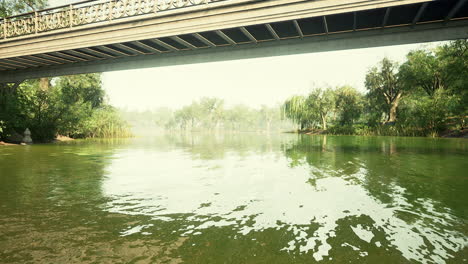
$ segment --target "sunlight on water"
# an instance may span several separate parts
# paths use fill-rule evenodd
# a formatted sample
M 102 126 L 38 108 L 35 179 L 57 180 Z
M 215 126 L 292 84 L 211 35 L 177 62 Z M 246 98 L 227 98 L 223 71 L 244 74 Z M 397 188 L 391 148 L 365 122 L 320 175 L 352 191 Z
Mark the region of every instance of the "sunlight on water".
M 364 223 L 350 224 L 355 237 L 349 237 L 339 246 L 352 248 L 364 257 L 369 253 L 355 244 L 356 238 L 376 247 L 396 248 L 406 260 L 414 260 L 424 263 L 440 263 L 452 257 L 452 253 L 467 247 L 468 241 L 463 233 L 451 230 L 451 226 L 463 223 L 462 219 L 454 217 L 448 208 L 442 208 L 429 199 L 420 199 L 410 202 L 405 197 L 406 189 L 393 183 L 389 187 L 390 203 L 385 203 L 370 194 L 365 187 L 369 173 L 365 165 L 357 159 L 348 162 L 348 166 L 356 168 L 354 173 L 347 174 L 341 170 L 315 167 L 307 164 L 291 167 L 288 159 L 273 152 L 262 154 L 252 152 L 244 156 L 229 153 L 221 159 L 207 160 L 195 159 L 180 149 L 167 152 L 152 150 L 127 150 L 117 154 L 108 169 L 108 176 L 103 183 L 103 193 L 114 199 L 106 205 L 110 212 L 136 215 L 140 214 L 152 216 L 154 221 L 178 221 L 181 213 L 187 216 L 178 231 L 184 236 L 202 235 L 204 230 L 226 226 L 230 227 L 240 236 L 269 229 L 279 230 L 284 228 L 295 237 L 281 248 L 288 252 L 310 253 L 317 262 L 329 255 L 332 246 L 328 241 L 336 236 L 341 221 L 361 218 L 370 219 Z M 122 235 L 145 231 L 147 226 L 139 225 L 122 232 Z
M 418 138 L 302 136 L 282 134 L 165 134 L 147 138 L 124 140 L 86 140 L 55 144 L 4 147 L 0 149 L 0 263 L 188 263 L 192 264 L 231 263 L 413 263 L 467 263 L 468 255 L 467 175 L 463 173 L 467 166 L 468 141 Z

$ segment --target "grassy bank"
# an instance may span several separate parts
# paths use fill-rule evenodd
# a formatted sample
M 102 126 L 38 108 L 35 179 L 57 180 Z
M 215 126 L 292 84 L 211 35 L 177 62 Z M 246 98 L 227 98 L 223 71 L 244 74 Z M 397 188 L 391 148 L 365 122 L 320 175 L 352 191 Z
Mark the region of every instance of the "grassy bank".
M 442 132 L 432 131 L 414 128 L 407 128 L 387 125 L 383 125 L 375 127 L 371 127 L 363 125 L 358 126 L 335 126 L 330 128 L 326 130 L 316 129 L 308 129 L 298 130 L 287 132 L 289 133 L 293 133 L 313 135 L 345 135 L 368 136 L 393 136 L 416 137 L 440 137 L 463 138 L 468 138 L 468 129 L 448 129 Z

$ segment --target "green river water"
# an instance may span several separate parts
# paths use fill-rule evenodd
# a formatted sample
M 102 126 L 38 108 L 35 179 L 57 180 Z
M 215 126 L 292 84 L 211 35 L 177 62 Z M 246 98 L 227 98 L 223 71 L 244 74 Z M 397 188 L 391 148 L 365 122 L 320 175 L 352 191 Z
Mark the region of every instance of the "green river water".
M 447 139 L 295 135 L 289 134 L 168 134 L 124 140 L 88 140 L 29 146 L 0 146 L 0 263 L 330 263 L 468 263 L 468 139 Z

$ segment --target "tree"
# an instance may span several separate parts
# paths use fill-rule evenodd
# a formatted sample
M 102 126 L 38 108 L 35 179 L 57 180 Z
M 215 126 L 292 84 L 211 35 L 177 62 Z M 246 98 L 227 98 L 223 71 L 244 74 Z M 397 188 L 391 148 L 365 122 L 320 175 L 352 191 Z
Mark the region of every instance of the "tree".
M 392 123 L 396 121 L 397 117 L 397 109 L 404 92 L 403 83 L 398 74 L 398 64 L 385 57 L 379 64 L 379 66 L 371 68 L 367 74 L 365 80 L 365 85 L 368 91 L 367 96 L 376 103 L 383 105 L 386 112 L 387 118 L 386 123 Z
M 457 104 L 453 105 L 453 113 L 459 117 L 462 130 L 464 128 L 465 118 L 468 114 L 468 74 L 467 76 L 468 68 L 468 40 L 466 39 L 453 41 L 438 48 L 438 53 L 440 58 L 446 61 L 447 72 L 450 77 L 450 82 L 447 89 L 451 94 L 459 99 Z
M 5 17 L 33 11 L 45 8 L 47 5 L 47 0 L 1 0 L 0 3 L 0 17 Z
M 101 79 L 100 74 L 85 74 L 81 75 L 64 76 L 57 78 L 55 86 L 49 92 L 59 93 L 60 109 L 57 110 L 60 112 L 59 120 L 58 133 L 70 136 L 82 136 L 84 135 L 83 131 L 86 130 L 83 127 L 84 121 L 91 116 L 94 110 L 104 105 L 104 91 L 101 86 Z
M 435 106 L 447 105 L 449 108 L 437 110 L 439 118 L 431 118 L 431 120 L 442 120 L 441 114 L 445 113 L 445 118 L 451 114 L 459 116 L 463 124 L 464 117 L 467 113 L 468 97 L 468 92 L 466 88 L 468 85 L 468 78 L 466 73 L 468 72 L 468 40 L 458 40 L 443 45 L 431 50 L 418 50 L 410 52 L 407 56 L 407 60 L 400 68 L 400 75 L 408 89 L 418 89 L 424 92 L 430 98 L 419 98 L 426 103 L 419 105 L 423 108 L 432 104 Z M 434 117 L 434 113 L 429 109 L 418 114 L 427 113 Z M 441 102 L 444 100 L 449 100 L 446 102 Z
M 87 74 L 75 76 L 65 76 L 57 78 L 47 90 L 42 89 L 40 80 L 29 80 L 20 85 L 15 93 L 7 98 L 6 104 L 2 104 L 2 110 L 0 114 L 0 119 L 5 121 L 7 133 L 22 132 L 28 127 L 31 131 L 34 142 L 46 142 L 52 140 L 58 134 L 74 137 L 82 137 L 128 135 L 128 131 L 123 133 L 127 128 L 125 123 L 120 121 L 117 111 L 104 103 L 104 91 L 101 86 L 100 74 Z
M 306 103 L 306 96 L 294 96 L 289 99 L 287 99 L 283 105 L 283 111 L 285 117 L 290 119 L 294 122 L 299 125 L 301 130 L 302 130 L 313 124 L 312 123 L 313 119 L 311 115 L 311 112 Z
M 432 96 L 439 89 L 443 89 L 448 86 L 450 75 L 449 75 L 444 61 L 439 58 L 435 52 L 426 50 L 418 50 L 412 51 L 407 55 L 407 61 L 400 66 L 399 72 L 402 79 L 409 88 L 421 88 L 427 95 Z
M 199 102 L 200 108 L 201 113 L 204 118 L 204 120 L 206 127 L 211 128 L 216 128 L 220 122 L 223 118 L 224 106 L 224 101 L 221 99 L 217 98 L 213 98 L 203 97 L 205 98 L 201 98 Z
M 200 106 L 197 102 L 193 102 L 191 105 L 185 106 L 181 109 L 175 112 L 175 119 L 182 129 L 186 129 L 189 124 L 192 130 L 195 128 L 196 122 L 200 120 L 201 116 L 200 111 L 201 111 Z
M 268 107 L 264 105 L 262 105 L 259 112 L 260 112 L 260 117 L 262 121 L 266 126 L 266 128 L 265 126 L 266 131 L 270 131 L 272 122 L 279 119 L 280 113 L 278 108 L 274 107 Z
M 294 96 L 287 100 L 283 105 L 283 110 L 285 117 L 300 125 L 300 129 L 302 130 L 315 124 L 321 123 L 323 131 L 327 129 L 327 122 L 328 116 L 334 109 L 335 103 L 334 92 L 331 88 L 326 89 L 316 88 L 307 97 L 301 96 Z
M 363 104 L 363 98 L 362 94 L 358 92 L 355 88 L 348 86 L 343 86 L 335 90 L 335 107 L 338 112 L 339 116 L 339 123 L 342 125 L 352 125 L 355 121 L 359 119 L 363 110 L 364 105 Z
M 248 129 L 252 129 L 254 122 L 255 117 L 253 111 L 248 107 L 244 105 L 237 105 L 230 109 L 226 109 L 224 112 L 224 120 L 228 125 L 229 123 L 229 129 L 234 130 L 239 130 L 237 131 Z
M 328 116 L 334 109 L 335 105 L 335 101 L 334 92 L 331 88 L 323 89 L 318 88 L 312 91 L 307 98 L 305 104 L 306 102 L 307 107 L 311 113 L 311 117 L 322 124 L 322 129 L 325 130 L 327 129 L 327 122 Z

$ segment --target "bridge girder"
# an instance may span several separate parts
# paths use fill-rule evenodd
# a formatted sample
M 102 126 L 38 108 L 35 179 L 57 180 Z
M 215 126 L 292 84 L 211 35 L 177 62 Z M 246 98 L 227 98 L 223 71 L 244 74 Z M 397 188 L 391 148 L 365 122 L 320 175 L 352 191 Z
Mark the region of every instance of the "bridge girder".
M 448 40 L 468 37 L 468 7 L 465 0 L 447 0 L 439 1 L 417 0 L 330 0 L 314 1 L 292 0 L 261 1 L 243 0 L 226 0 L 200 7 L 195 6 L 190 10 L 175 10 L 173 14 L 154 15 L 145 18 L 137 17 L 73 28 L 17 37 L 0 41 L 0 82 L 12 82 L 22 79 L 163 66 L 286 55 L 347 49 Z

